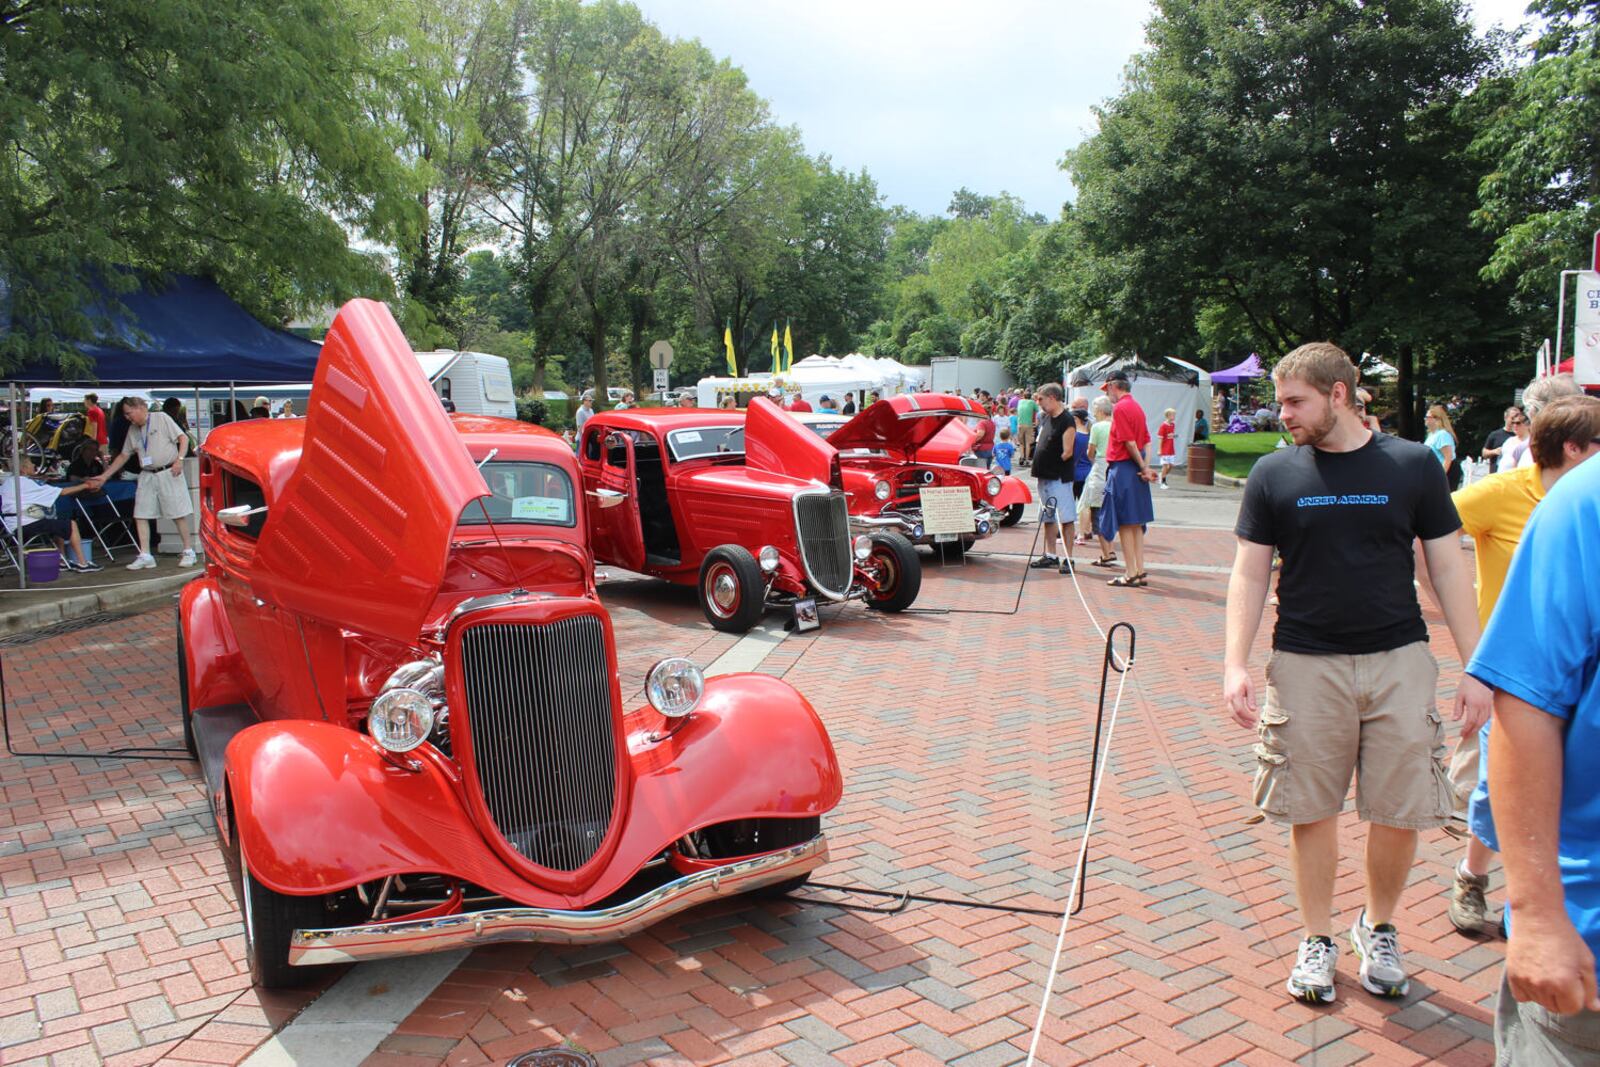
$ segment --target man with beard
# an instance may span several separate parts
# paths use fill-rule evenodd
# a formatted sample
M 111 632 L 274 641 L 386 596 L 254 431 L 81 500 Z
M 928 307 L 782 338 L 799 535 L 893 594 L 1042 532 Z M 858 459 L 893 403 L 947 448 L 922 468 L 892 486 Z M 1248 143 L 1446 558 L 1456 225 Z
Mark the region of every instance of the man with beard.
M 1290 828 L 1290 857 L 1304 934 L 1287 986 L 1290 996 L 1313 1004 L 1334 1001 L 1337 948 L 1332 939 L 1332 903 L 1338 856 L 1337 820 L 1354 773 L 1358 814 L 1368 823 L 1365 905 L 1349 932 L 1364 989 L 1381 997 L 1402 997 L 1409 984 L 1393 918 L 1414 859 L 1418 830 L 1445 825 L 1452 813 L 1452 793 L 1444 763 L 1446 733 L 1435 706 L 1438 671 L 1414 587 L 1413 541 L 1419 539 L 1459 656 L 1469 660 L 1480 637 L 1473 589 L 1457 536 L 1460 523 L 1441 467 L 1425 446 L 1368 430 L 1355 408 L 1356 370 L 1346 354 L 1333 344 L 1315 343 L 1291 351 L 1273 370 L 1281 421 L 1295 444 L 1263 457 L 1250 472 L 1236 528 L 1238 543 L 1227 599 L 1223 703 L 1238 724 L 1258 731 L 1254 801 L 1269 819 Z M 1278 612 L 1260 717 L 1248 660 L 1268 592 L 1274 548 L 1282 555 Z M 1491 710 L 1488 687 L 1464 675 L 1456 692 L 1455 717 L 1474 732 Z

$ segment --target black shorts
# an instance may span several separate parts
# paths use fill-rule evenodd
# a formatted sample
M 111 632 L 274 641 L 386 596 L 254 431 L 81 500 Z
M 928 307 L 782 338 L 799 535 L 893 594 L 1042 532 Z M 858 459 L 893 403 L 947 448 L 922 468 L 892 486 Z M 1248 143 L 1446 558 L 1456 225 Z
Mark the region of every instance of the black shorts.
M 1087 479 L 1078 479 L 1073 481 L 1074 499 L 1080 501 L 1083 499 L 1085 483 Z
M 73 527 L 71 520 L 59 518 L 42 518 L 24 524 L 21 528 L 20 534 L 24 539 L 36 536 L 49 536 L 66 540 L 70 540 Z

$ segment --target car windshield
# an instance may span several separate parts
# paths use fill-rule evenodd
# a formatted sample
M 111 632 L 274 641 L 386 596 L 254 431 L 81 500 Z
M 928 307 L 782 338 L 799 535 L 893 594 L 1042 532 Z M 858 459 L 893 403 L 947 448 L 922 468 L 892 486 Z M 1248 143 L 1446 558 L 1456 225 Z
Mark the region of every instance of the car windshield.
M 834 432 L 843 426 L 849 419 L 842 418 L 837 420 L 808 420 L 804 423 L 810 430 L 821 438 L 826 439 Z
M 480 469 L 491 495 L 468 504 L 459 519 L 459 524 L 465 526 L 493 524 L 527 524 L 572 527 L 575 522 L 574 494 L 572 482 L 565 472 L 551 464 L 521 461 L 488 461 Z
M 743 454 L 745 449 L 743 427 L 736 424 L 675 429 L 666 434 L 674 462 L 721 454 Z

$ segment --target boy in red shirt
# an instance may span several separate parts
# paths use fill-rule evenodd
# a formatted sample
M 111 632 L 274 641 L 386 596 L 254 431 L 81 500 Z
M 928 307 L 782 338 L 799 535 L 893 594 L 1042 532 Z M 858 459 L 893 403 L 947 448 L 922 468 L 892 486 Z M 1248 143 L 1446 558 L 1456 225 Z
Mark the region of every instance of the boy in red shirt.
M 1164 422 L 1158 427 L 1159 447 L 1159 487 L 1163 489 L 1168 487 L 1168 475 L 1175 462 L 1176 410 L 1169 408 L 1164 413 Z

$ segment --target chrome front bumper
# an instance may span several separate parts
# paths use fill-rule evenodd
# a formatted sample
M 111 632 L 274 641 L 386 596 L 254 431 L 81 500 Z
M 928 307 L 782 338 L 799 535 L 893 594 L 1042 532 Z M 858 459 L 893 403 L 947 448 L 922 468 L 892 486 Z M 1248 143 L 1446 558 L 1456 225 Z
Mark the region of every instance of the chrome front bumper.
M 739 894 L 801 876 L 824 864 L 829 853 L 825 834 L 811 841 L 777 852 L 690 874 L 658 887 L 632 900 L 604 909 L 577 911 L 523 907 L 509 907 L 417 920 L 396 920 L 351 927 L 297 930 L 289 941 L 288 964 L 315 965 L 360 961 L 505 942 L 537 942 L 577 944 L 620 941 L 668 917 L 714 898 Z
M 934 536 L 924 532 L 920 508 L 885 509 L 877 516 L 850 515 L 850 523 L 853 528 L 865 532 L 887 529 L 902 533 L 916 544 L 934 544 Z M 991 535 L 997 530 L 1001 513 L 988 504 L 978 504 L 973 510 L 975 532 L 969 536 L 981 539 Z

